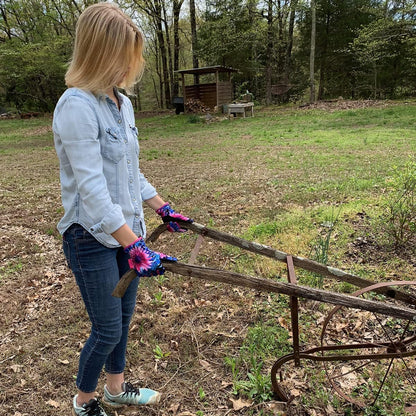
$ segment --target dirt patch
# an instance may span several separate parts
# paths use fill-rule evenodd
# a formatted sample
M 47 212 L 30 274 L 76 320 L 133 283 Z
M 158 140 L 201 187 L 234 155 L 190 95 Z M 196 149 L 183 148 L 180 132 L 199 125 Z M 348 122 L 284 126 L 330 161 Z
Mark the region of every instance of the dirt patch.
M 23 134 L 24 137 L 39 136 L 52 132 L 52 126 L 50 125 L 46 125 L 48 126 L 41 126 L 30 130 L 26 130 Z
M 393 105 L 392 101 L 386 100 L 346 100 L 340 99 L 338 100 L 322 100 L 312 104 L 305 104 L 300 106 L 301 109 L 318 109 L 327 111 L 332 112 L 342 110 L 360 109 L 373 107 L 377 108 L 381 108 Z
M 161 110 L 145 110 L 136 112 L 135 115 L 137 119 L 142 119 L 159 116 L 168 115 L 174 114 L 174 110 L 168 109 L 162 110 L 164 109 L 159 109 Z

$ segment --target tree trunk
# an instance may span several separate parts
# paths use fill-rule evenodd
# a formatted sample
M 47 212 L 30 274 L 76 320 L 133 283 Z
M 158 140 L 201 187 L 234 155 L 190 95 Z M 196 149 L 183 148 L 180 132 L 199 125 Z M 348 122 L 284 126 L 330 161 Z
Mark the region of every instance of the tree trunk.
M 272 85 L 272 64 L 273 48 L 274 44 L 273 39 L 273 0 L 268 0 L 267 25 L 267 41 L 266 54 L 267 58 L 266 69 L 266 105 L 270 105 L 272 101 L 272 91 L 271 93 Z
M 315 65 L 315 54 L 316 32 L 316 4 L 315 0 L 311 0 L 311 35 L 310 58 L 310 103 L 315 103 L 315 73 L 314 69 Z
M 154 3 L 156 13 L 154 17 L 154 21 L 156 30 L 156 34 L 158 42 L 158 47 L 160 52 L 160 56 L 162 69 L 162 89 L 164 93 L 164 107 L 168 108 L 171 102 L 170 91 L 169 74 L 167 54 L 165 39 L 163 32 L 162 19 L 162 8 L 159 0 Z
M 293 43 L 294 27 L 295 18 L 296 14 L 296 9 L 298 1 L 299 0 L 292 0 L 290 15 L 289 20 L 288 39 L 286 51 L 285 68 L 285 79 L 289 81 L 289 76 L 291 67 L 291 63 Z
M 286 43 L 284 37 L 284 30 L 286 23 L 287 15 L 282 5 L 280 0 L 277 0 L 277 15 L 278 29 L 277 33 L 278 35 L 277 40 L 278 38 L 277 49 L 277 73 L 279 81 L 283 77 L 285 64 L 286 54 Z
M 169 102 L 165 102 L 168 109 L 172 106 L 172 101 L 171 92 L 173 89 L 173 77 L 174 79 L 173 66 L 172 45 L 170 39 L 170 34 L 167 14 L 165 4 L 163 1 L 161 2 L 163 13 L 163 21 L 165 30 L 166 46 L 167 50 L 168 70 L 168 74 L 169 96 Z
M 325 28 L 325 36 L 324 41 L 322 47 L 322 51 L 321 55 L 322 55 L 320 66 L 320 75 L 319 82 L 318 97 L 318 101 L 324 98 L 326 78 L 327 69 L 326 71 L 328 61 L 327 57 L 328 49 L 328 45 L 330 33 L 330 29 L 331 15 L 330 11 L 327 11 L 326 17 Z
M 142 110 L 141 97 L 140 92 L 140 88 L 138 84 L 137 83 L 134 87 L 135 99 L 135 109 L 136 111 L 140 111 Z
M 181 8 L 183 4 L 184 0 L 173 0 L 173 36 L 174 40 L 173 63 L 173 85 L 172 92 L 174 97 L 179 95 L 179 85 L 178 76 L 175 71 L 179 70 L 179 52 L 180 48 L 179 27 L 179 20 Z
M 192 53 L 193 67 L 195 68 L 199 68 L 199 64 L 197 52 L 197 38 L 196 19 L 195 0 L 191 0 L 189 1 L 190 13 L 191 36 L 192 44 Z M 194 77 L 194 82 L 196 85 L 199 84 L 199 75 L 195 74 Z
M 152 25 L 155 31 L 156 39 L 156 47 L 155 51 L 156 61 L 156 65 L 159 65 L 160 89 L 160 104 L 162 107 L 169 107 L 171 104 L 171 98 L 169 74 L 169 67 L 166 44 L 163 29 L 163 16 L 164 0 L 154 0 L 156 1 L 146 0 L 142 1 L 134 0 L 134 4 L 141 10 L 149 16 Z M 157 56 L 160 56 L 160 63 L 158 60 Z
M 290 7 L 289 23 L 288 32 L 288 38 L 286 48 L 286 53 L 284 65 L 283 77 L 283 81 L 287 84 L 288 88 L 290 88 L 290 75 L 292 67 L 292 53 L 293 45 L 294 27 L 296 12 L 296 8 L 299 0 L 292 0 Z M 289 93 L 284 93 L 282 101 L 287 103 L 289 99 Z
M 156 39 L 154 40 L 155 46 L 155 71 L 158 77 L 159 85 L 157 89 L 156 86 L 156 80 L 153 81 L 154 85 L 155 93 L 156 99 L 157 97 L 158 106 L 159 108 L 163 108 L 163 88 L 162 75 L 160 55 L 160 49 L 158 45 L 158 40 Z

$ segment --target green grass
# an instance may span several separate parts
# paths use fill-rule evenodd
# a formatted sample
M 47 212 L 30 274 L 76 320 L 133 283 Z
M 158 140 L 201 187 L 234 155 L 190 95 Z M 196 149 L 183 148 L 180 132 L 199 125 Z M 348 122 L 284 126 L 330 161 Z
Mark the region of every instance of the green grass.
M 287 110 L 274 117 L 260 113 L 253 119 L 226 121 L 210 124 L 188 124 L 186 116 L 169 116 L 159 119 L 163 126 L 157 125 L 157 119 L 146 121 L 140 130 L 143 137 L 155 136 L 162 142 L 166 139 L 170 143 L 180 136 L 190 145 L 179 151 L 188 153 L 201 162 L 212 161 L 226 161 L 233 153 L 247 162 L 260 159 L 269 172 L 270 180 L 277 186 L 283 185 L 290 190 L 285 193 L 285 200 L 303 203 L 325 196 L 334 200 L 353 194 L 359 195 L 374 191 L 383 184 L 384 177 L 389 174 L 391 167 L 396 164 L 400 165 L 407 154 L 413 154 L 416 149 L 416 134 L 411 117 L 413 106 L 398 106 L 392 109 L 367 109 L 338 112 L 327 114 L 321 111 L 311 111 Z M 216 135 L 219 140 L 214 143 L 204 140 L 205 135 Z

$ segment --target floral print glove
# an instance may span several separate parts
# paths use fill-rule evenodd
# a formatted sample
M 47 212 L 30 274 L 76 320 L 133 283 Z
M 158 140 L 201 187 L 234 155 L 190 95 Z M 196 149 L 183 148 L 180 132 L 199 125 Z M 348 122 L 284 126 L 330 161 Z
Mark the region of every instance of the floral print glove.
M 168 231 L 173 232 L 185 232 L 188 230 L 185 228 L 180 226 L 175 220 L 181 220 L 189 223 L 193 223 L 193 219 L 186 217 L 181 214 L 177 213 L 172 209 L 168 203 L 167 203 L 155 211 L 161 217 L 164 223 L 168 223 L 167 227 Z
M 144 242 L 143 238 L 139 237 L 135 242 L 124 248 L 124 251 L 129 254 L 130 257 L 128 261 L 130 268 L 135 270 L 136 274 L 140 277 L 147 276 L 147 277 L 160 275 L 164 274 L 165 270 L 161 262 L 162 260 L 176 262 L 177 259 L 162 253 L 155 252 L 149 249 Z

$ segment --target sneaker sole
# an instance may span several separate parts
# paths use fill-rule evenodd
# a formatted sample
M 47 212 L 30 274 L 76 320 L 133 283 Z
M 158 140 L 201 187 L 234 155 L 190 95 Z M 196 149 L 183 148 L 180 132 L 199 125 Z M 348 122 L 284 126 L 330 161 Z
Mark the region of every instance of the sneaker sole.
M 105 397 L 103 397 L 101 401 L 102 404 L 108 407 L 114 408 L 119 409 L 117 408 L 122 408 L 130 405 L 127 404 L 123 404 L 114 402 L 111 402 L 105 399 Z
M 135 404 L 119 403 L 111 401 L 110 401 L 104 397 L 102 398 L 101 403 L 112 408 L 119 408 L 133 406 L 141 407 L 142 406 L 154 406 L 159 404 L 161 400 L 162 395 L 163 394 L 159 393 L 158 394 L 155 398 L 155 402 L 150 403 L 146 404 Z

